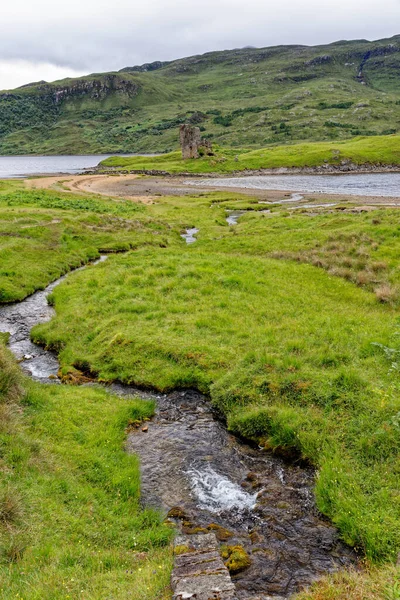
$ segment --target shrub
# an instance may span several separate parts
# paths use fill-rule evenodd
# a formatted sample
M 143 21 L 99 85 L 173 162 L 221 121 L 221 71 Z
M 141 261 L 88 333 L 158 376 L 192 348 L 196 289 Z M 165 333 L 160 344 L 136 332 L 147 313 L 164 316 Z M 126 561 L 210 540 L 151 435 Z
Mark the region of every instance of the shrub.
M 380 302 L 385 303 L 393 303 L 396 299 L 398 294 L 397 289 L 386 283 L 377 287 L 374 291 L 377 298 Z

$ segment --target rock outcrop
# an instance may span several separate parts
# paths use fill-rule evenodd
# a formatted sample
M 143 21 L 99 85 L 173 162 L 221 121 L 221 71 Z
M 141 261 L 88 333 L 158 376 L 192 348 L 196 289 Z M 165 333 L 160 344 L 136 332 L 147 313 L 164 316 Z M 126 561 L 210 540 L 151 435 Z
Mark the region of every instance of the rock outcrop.
M 235 586 L 218 550 L 218 543 L 214 533 L 201 535 L 177 536 L 175 543 L 175 563 L 171 579 L 173 594 L 173 600 L 236 600 Z

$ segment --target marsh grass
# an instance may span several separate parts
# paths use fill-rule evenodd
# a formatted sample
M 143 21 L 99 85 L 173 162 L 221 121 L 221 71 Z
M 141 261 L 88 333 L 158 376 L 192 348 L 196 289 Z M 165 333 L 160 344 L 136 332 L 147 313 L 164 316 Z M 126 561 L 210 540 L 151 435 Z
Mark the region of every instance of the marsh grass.
M 168 232 L 164 223 L 149 219 L 138 204 L 123 201 L 103 200 L 44 190 L 28 191 L 13 183 L 4 185 L 0 191 L 0 304 L 20 300 L 71 270 L 99 257 L 100 253 L 124 251 L 142 244 L 168 245 Z
M 326 244 L 317 243 L 314 248 L 301 250 L 297 252 L 289 251 L 285 252 L 279 251 L 271 253 L 272 258 L 284 259 L 307 263 L 325 270 L 332 275 L 351 281 L 357 285 L 374 291 L 378 301 L 394 304 L 398 298 L 398 292 L 396 288 L 388 283 L 388 264 L 384 261 L 373 261 L 373 255 L 379 245 L 363 233 L 357 234 L 348 235 L 338 234 L 330 238 Z
M 394 567 L 387 567 L 383 569 L 376 569 L 372 568 L 358 572 L 348 571 L 350 572 L 343 571 L 313 585 L 310 590 L 299 594 L 295 600 L 400 600 L 400 571 Z

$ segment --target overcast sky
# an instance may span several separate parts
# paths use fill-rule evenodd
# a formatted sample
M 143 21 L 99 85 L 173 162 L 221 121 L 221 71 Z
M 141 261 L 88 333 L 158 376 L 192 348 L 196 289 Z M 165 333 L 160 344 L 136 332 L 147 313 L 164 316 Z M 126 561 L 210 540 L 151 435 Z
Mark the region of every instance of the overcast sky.
M 248 45 L 260 47 L 281 44 L 297 43 L 310 45 L 355 38 L 378 39 L 400 33 L 400 0 L 153 0 L 69 0 L 65 2 L 50 0 L 13 0 L 2 2 L 0 28 L 0 89 L 8 89 L 33 81 L 44 79 L 50 81 L 64 77 L 112 70 L 156 60 L 167 60 L 214 50 L 241 47 Z

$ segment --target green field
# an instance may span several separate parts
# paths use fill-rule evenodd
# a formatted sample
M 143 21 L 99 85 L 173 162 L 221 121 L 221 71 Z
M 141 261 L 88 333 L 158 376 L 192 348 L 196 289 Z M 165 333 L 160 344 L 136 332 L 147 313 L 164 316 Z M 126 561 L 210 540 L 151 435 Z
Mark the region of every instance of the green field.
M 119 252 L 142 245 L 164 245 L 168 243 L 169 232 L 164 222 L 152 219 L 144 213 L 142 206 L 129 201 L 88 198 L 50 191 L 34 190 L 28 192 L 20 182 L 0 184 L 0 249 L 1 253 L 0 274 L 0 302 L 9 302 L 22 299 L 36 290 L 41 289 L 70 270 L 99 257 L 100 253 Z
M 397 133 L 400 122 L 400 95 L 398 81 L 400 62 L 400 36 L 368 43 L 364 40 L 344 41 L 322 46 L 288 46 L 235 49 L 176 60 L 166 64 L 126 68 L 116 73 L 95 74 L 76 79 L 68 79 L 49 84 L 43 83 L 29 85 L 0 94 L 0 154 L 53 154 L 155 152 L 169 152 L 177 147 L 179 125 L 186 122 L 198 125 L 205 136 L 222 146 L 232 148 L 257 148 L 303 141 L 337 141 L 362 136 L 377 136 Z
M 39 288 L 75 263 L 64 258 L 78 253 L 81 263 L 97 255 L 106 241 L 108 250 L 125 249 L 126 253 L 112 255 L 105 262 L 71 275 L 50 297 L 58 315 L 52 322 L 36 327 L 32 338 L 59 351 L 63 375 L 90 372 L 105 381 L 120 380 L 166 390 L 192 386 L 210 395 L 212 403 L 224 414 L 230 430 L 276 451 L 305 459 L 317 467 L 316 495 L 318 506 L 338 527 L 344 540 L 359 549 L 366 557 L 367 571 L 332 576 L 299 597 L 303 600 L 397 600 L 400 583 L 398 570 L 394 567 L 400 548 L 399 452 L 400 448 L 399 349 L 398 337 L 400 213 L 392 209 L 356 214 L 339 210 L 315 215 L 274 207 L 269 215 L 250 209 L 233 228 L 226 223 L 226 208 L 260 208 L 252 198 L 226 193 L 201 194 L 183 198 L 159 197 L 154 205 L 138 206 L 127 201 L 49 191 L 26 192 L 20 182 L 2 186 L 0 252 L 8 259 L 7 274 L 0 273 L 0 289 L 8 289 L 8 299 L 25 296 L 15 265 L 27 256 L 48 252 L 47 223 L 57 228 L 57 237 L 50 227 L 55 249 L 66 236 L 66 248 L 49 253 L 49 271 L 32 279 L 31 286 Z M 7 598 L 86 598 L 127 597 L 156 600 L 169 597 L 166 589 L 171 561 L 169 546 L 170 532 L 154 513 L 139 510 L 137 460 L 123 453 L 124 431 L 130 420 L 150 416 L 152 404 L 122 400 L 94 387 L 42 386 L 23 380 L 4 349 L 0 347 L 0 407 L 2 411 L 0 581 Z M 198 242 L 188 247 L 179 235 L 183 228 L 199 226 Z M 22 238 L 28 224 L 34 240 Z
M 229 173 L 237 171 L 265 169 L 317 167 L 327 165 L 339 167 L 350 163 L 354 165 L 365 165 L 400 166 L 400 136 L 392 135 L 369 138 L 358 138 L 354 140 L 338 142 L 314 142 L 264 148 L 257 150 L 238 150 L 216 147 L 214 156 L 204 156 L 194 160 L 189 159 L 183 160 L 181 152 L 177 151 L 160 156 L 150 157 L 143 156 L 133 157 L 111 157 L 101 162 L 101 167 L 110 168 L 129 172 L 158 170 L 173 174 L 182 173 Z

